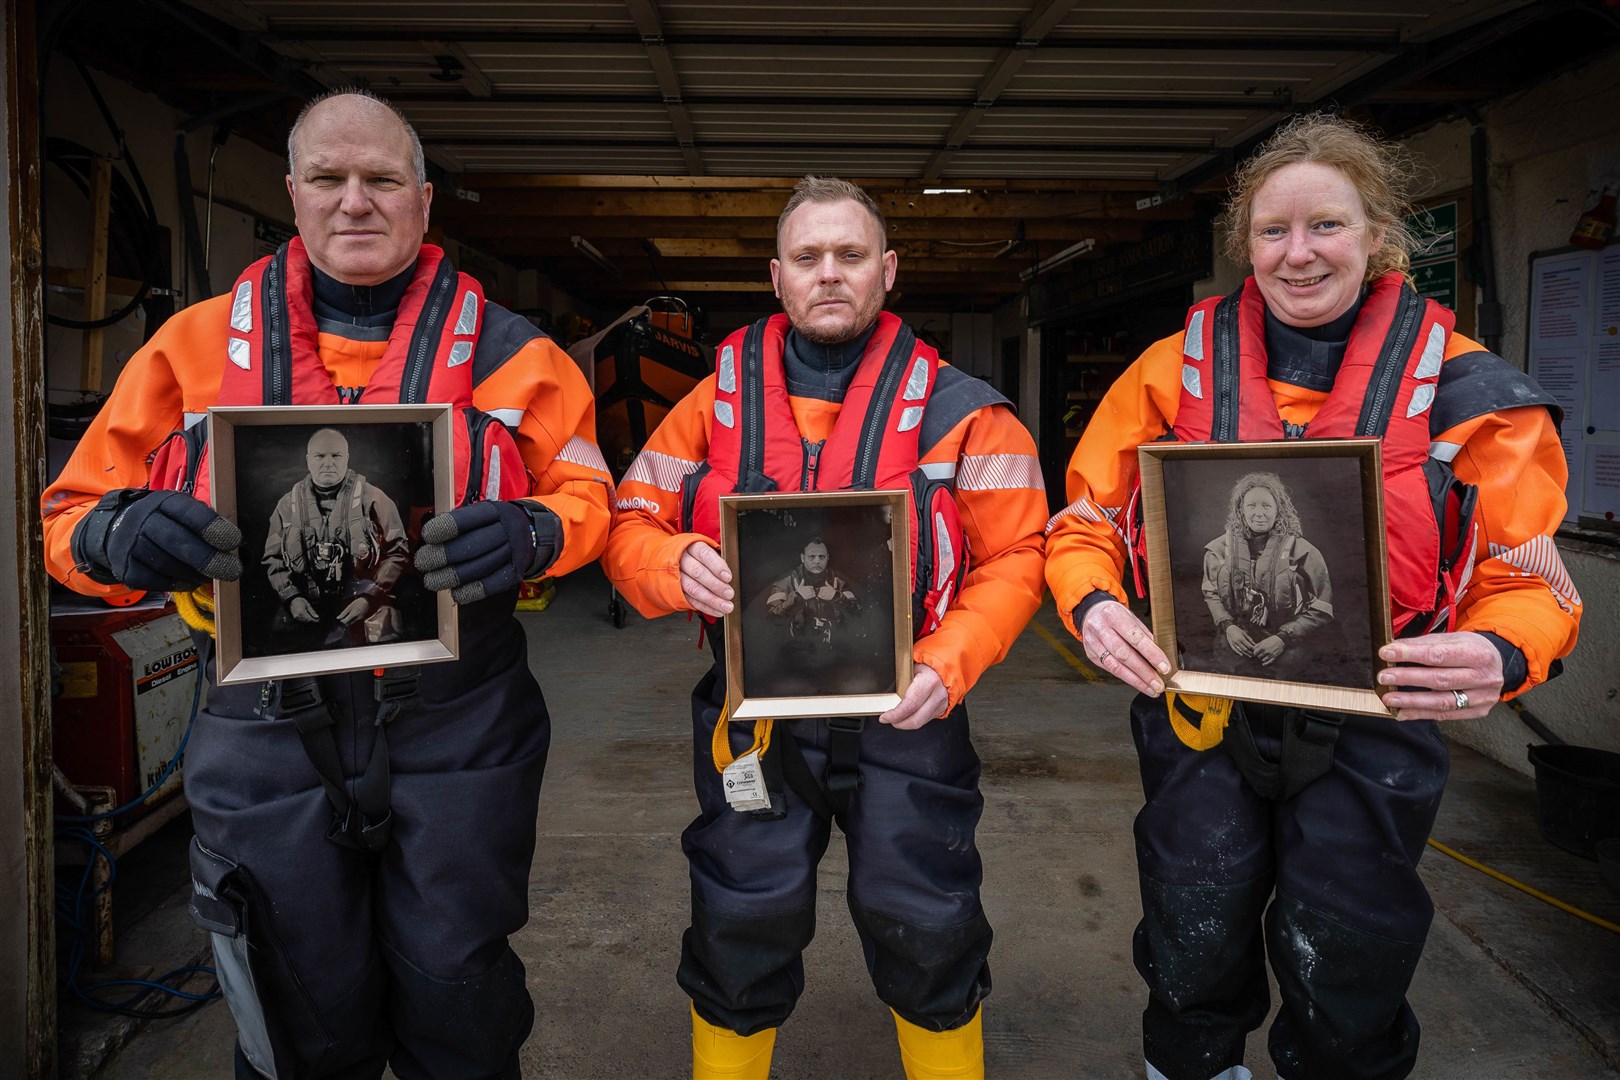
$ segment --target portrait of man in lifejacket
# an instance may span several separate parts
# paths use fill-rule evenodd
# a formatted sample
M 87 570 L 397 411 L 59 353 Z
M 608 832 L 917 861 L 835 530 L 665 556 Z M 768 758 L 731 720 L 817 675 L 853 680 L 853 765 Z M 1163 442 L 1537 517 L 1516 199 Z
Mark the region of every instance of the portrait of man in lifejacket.
M 409 542 L 397 504 L 387 493 L 350 467 L 348 439 L 334 428 L 321 428 L 309 438 L 305 458 L 309 473 L 280 498 L 270 519 L 262 561 L 272 590 L 282 603 L 273 627 L 281 647 L 290 652 L 388 642 L 401 637 L 401 620 L 393 599 L 394 589 L 409 560 Z
M 799 556 L 800 562 L 789 573 L 773 583 L 766 599 L 766 609 L 772 621 L 785 626 L 793 638 L 815 645 L 831 645 L 839 628 L 845 624 L 850 616 L 860 611 L 861 603 L 845 575 L 831 568 L 829 547 L 822 537 L 816 535 L 806 543 Z

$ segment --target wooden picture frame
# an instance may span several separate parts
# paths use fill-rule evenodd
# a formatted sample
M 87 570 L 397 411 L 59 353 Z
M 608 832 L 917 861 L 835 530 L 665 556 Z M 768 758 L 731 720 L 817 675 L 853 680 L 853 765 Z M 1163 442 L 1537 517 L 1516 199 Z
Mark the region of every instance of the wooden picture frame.
M 340 405 L 287 407 L 216 407 L 209 409 L 209 485 L 214 510 L 242 529 L 243 578 L 233 582 L 215 581 L 216 681 L 221 685 L 448 661 L 459 657 L 457 611 L 447 591 L 426 591 L 412 563 L 425 517 L 455 507 L 450 405 Z M 341 509 L 329 509 L 314 532 L 320 490 L 312 486 L 314 470 L 337 469 L 331 464 L 316 465 L 317 433 L 336 432 L 340 440 L 320 433 L 321 448 L 342 442 L 345 474 L 336 481 Z M 350 614 L 350 605 L 363 594 L 368 600 L 364 615 Z M 340 526 L 329 524 L 339 512 L 345 515 Z
M 722 555 L 733 573 L 734 609 L 723 621 L 730 720 L 875 715 L 896 707 L 909 684 L 912 670 L 911 531 L 907 490 L 882 490 L 722 496 L 720 506 Z
M 1173 664 L 1165 683 L 1168 690 L 1339 712 L 1389 717 L 1376 676 L 1384 666 L 1377 653 L 1392 640 L 1380 441 L 1363 438 L 1228 444 L 1151 443 L 1138 448 L 1154 636 Z M 1250 541 L 1256 525 L 1263 525 L 1269 501 L 1273 522 Z

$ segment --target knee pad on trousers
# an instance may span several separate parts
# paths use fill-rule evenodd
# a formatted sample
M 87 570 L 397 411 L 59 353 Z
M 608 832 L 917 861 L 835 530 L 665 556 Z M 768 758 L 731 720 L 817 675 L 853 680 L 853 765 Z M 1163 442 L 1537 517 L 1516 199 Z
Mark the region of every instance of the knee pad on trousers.
M 393 978 L 391 1013 L 397 1044 L 390 1064 L 400 1080 L 450 1076 L 471 1080 L 511 1080 L 520 1076 L 518 1053 L 533 1027 L 534 1010 L 526 985 L 524 965 L 509 946 L 487 970 L 467 978 L 443 980 L 427 975 L 385 942 L 382 948 Z
M 904 1020 L 924 1030 L 938 1032 L 960 1028 L 971 1021 L 992 987 L 987 959 L 994 933 L 982 911 L 963 924 L 945 928 L 922 927 L 851 902 L 849 906 L 865 950 L 868 966 L 878 997 Z
M 1144 915 L 1133 937 L 1135 963 L 1151 994 L 1143 1019 L 1144 1055 L 1149 1064 L 1169 1080 L 1206 1080 L 1242 1063 L 1245 1037 L 1262 1024 L 1270 1006 L 1260 919 L 1273 884 L 1270 875 L 1247 882 L 1227 885 L 1173 885 L 1140 875 Z
M 1271 1054 L 1280 1074 L 1312 1080 L 1398 1080 L 1409 1075 L 1415 1066 L 1420 1027 L 1405 997 L 1423 949 L 1423 942 L 1398 941 L 1361 931 L 1280 893 L 1266 915 L 1267 942 L 1283 1005 L 1269 1037 Z
M 699 1015 L 710 1024 L 747 1036 L 768 1028 L 780 1027 L 791 1013 L 803 989 L 801 954 L 813 937 L 815 925 L 814 903 L 788 913 L 752 916 L 736 916 L 717 913 L 693 897 L 692 923 L 683 936 L 677 981 L 690 997 Z

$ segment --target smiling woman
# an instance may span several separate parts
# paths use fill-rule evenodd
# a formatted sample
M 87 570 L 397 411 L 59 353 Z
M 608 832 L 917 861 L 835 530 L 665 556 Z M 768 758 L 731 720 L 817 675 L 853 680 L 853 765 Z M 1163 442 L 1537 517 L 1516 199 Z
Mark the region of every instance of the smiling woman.
M 1453 331 L 1454 314 L 1417 294 L 1406 275 L 1413 244 L 1402 223 L 1409 169 L 1389 145 L 1337 117 L 1310 114 L 1284 125 L 1239 172 L 1226 218 L 1228 254 L 1253 270 L 1238 292 L 1194 305 L 1182 333 L 1153 344 L 1112 386 L 1080 441 L 1066 479 L 1071 504 L 1048 524 L 1047 577 L 1059 607 L 1095 664 L 1141 691 L 1130 710 L 1147 802 L 1135 822 L 1144 911 L 1134 947 L 1150 992 L 1143 1033 L 1150 1076 L 1241 1076 L 1245 1036 L 1267 1016 L 1265 961 L 1270 959 L 1284 1003 L 1267 1041 L 1278 1075 L 1401 1078 L 1415 1068 L 1419 1028 L 1404 998 L 1433 910 L 1415 868 L 1446 781 L 1446 753 L 1432 722 L 1468 720 L 1549 676 L 1554 660 L 1572 648 L 1579 612 L 1550 538 L 1563 516 L 1566 471 L 1548 396 L 1518 371 Z M 1235 482 L 1199 484 L 1175 502 L 1227 501 L 1225 527 L 1212 520 L 1180 546 L 1193 555 L 1182 623 L 1208 639 L 1220 682 L 1191 683 L 1177 633 L 1158 641 L 1121 601 L 1120 569 L 1138 550 L 1141 528 L 1129 508 L 1151 502 L 1137 461 L 1169 443 L 1279 447 L 1276 460 L 1245 462 Z M 1377 439 L 1378 465 L 1359 489 L 1382 497 L 1383 527 L 1363 530 L 1387 552 L 1388 594 L 1365 588 L 1389 637 L 1351 629 L 1357 558 L 1344 551 L 1342 514 L 1355 504 L 1321 467 L 1291 472 L 1300 457 L 1337 442 Z M 1296 662 L 1364 689 L 1375 679 L 1398 723 L 1313 698 L 1267 695 L 1250 682 L 1287 676 Z M 1553 552 L 1544 577 L 1522 571 L 1531 550 Z M 1155 625 L 1174 602 L 1153 583 Z

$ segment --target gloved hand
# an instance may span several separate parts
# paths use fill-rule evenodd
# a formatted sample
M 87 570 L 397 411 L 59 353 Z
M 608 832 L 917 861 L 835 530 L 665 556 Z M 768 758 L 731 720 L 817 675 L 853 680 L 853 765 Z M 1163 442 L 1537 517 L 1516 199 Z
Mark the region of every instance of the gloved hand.
M 423 544 L 414 557 L 426 587 L 433 590 L 451 589 L 452 599 L 459 604 L 473 603 L 495 593 L 517 588 L 521 580 L 537 575 L 553 562 L 561 535 L 560 519 L 545 507 L 534 502 L 486 501 L 457 508 L 427 520 L 422 529 Z
M 242 576 L 242 564 L 233 551 L 243 542 L 240 530 L 205 504 L 182 492 L 121 489 L 109 492 L 75 529 L 71 547 L 78 568 L 93 580 L 148 591 L 189 591 L 212 579 L 232 581 Z

